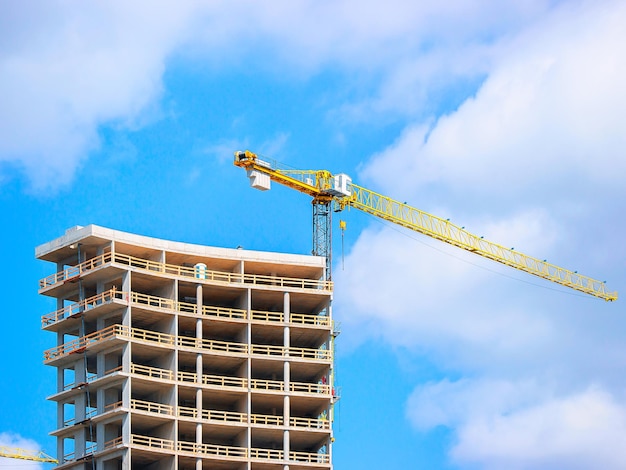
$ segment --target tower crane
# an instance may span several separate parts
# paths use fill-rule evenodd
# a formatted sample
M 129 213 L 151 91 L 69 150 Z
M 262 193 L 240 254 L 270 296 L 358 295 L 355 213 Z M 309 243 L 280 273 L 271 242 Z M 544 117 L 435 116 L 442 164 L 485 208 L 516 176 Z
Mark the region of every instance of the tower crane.
M 0 446 L 0 457 L 10 458 L 17 459 L 40 462 L 43 463 L 52 463 L 56 464 L 59 462 L 57 460 L 41 451 L 36 451 L 13 447 Z
M 247 150 L 235 152 L 234 165 L 246 170 L 251 186 L 260 190 L 269 190 L 273 181 L 306 194 L 312 197 L 313 213 L 313 254 L 326 257 L 326 279 L 331 280 L 332 253 L 331 248 L 331 215 L 333 211 L 340 211 L 347 207 L 351 207 L 457 247 L 511 267 L 590 295 L 609 301 L 617 300 L 617 292 L 606 291 L 605 283 L 519 252 L 484 239 L 444 219 L 354 184 L 349 176 L 342 173 L 334 175 L 326 170 L 297 170 L 281 168 L 279 164 L 261 159 L 255 154 Z

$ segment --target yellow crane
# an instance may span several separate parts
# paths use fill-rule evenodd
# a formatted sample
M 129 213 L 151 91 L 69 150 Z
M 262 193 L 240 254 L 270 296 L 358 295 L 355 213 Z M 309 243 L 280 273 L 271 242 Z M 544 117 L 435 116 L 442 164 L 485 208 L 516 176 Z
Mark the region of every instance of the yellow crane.
M 326 170 L 296 170 L 283 168 L 275 162 L 260 159 L 256 154 L 247 150 L 235 152 L 234 164 L 246 170 L 252 187 L 261 190 L 270 190 L 271 180 L 311 196 L 313 205 L 313 254 L 326 257 L 326 278 L 331 279 L 331 213 L 348 207 L 353 207 L 382 219 L 415 231 L 500 263 L 590 295 L 609 301 L 617 300 L 617 292 L 606 291 L 605 283 L 522 253 L 511 248 L 507 248 L 475 235 L 445 219 L 430 214 L 357 185 L 353 183 L 350 177 L 343 173 L 334 175 Z
M 56 464 L 59 462 L 57 460 L 41 451 L 37 451 L 5 446 L 0 446 L 0 457 L 10 458 L 17 459 L 40 462 L 43 463 L 52 463 Z

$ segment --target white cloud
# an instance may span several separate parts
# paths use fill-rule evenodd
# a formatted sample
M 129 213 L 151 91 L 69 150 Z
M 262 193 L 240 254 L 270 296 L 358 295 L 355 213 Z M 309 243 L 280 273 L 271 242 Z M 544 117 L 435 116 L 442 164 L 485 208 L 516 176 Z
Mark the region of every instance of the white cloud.
M 136 126 L 157 115 L 163 86 L 162 78 L 168 59 L 174 54 L 213 65 L 217 69 L 232 66 L 254 67 L 277 76 L 308 76 L 328 65 L 361 77 L 366 91 L 356 109 L 381 110 L 404 108 L 416 109 L 427 100 L 433 87 L 440 91 L 454 85 L 457 78 L 474 77 L 487 69 L 480 63 L 490 55 L 483 50 L 496 37 L 503 36 L 549 9 L 550 1 L 538 0 L 509 5 L 481 0 L 410 4 L 396 0 L 381 6 L 379 2 L 346 0 L 340 2 L 278 1 L 271 7 L 250 0 L 212 2 L 191 0 L 183 2 L 146 2 L 98 1 L 78 6 L 61 1 L 2 4 L 0 18 L 4 34 L 0 42 L 0 121 L 0 163 L 26 173 L 36 188 L 52 188 L 71 180 L 75 170 L 99 144 L 99 128 L 104 125 Z M 368 94 L 382 84 L 372 102 Z
M 551 292 L 501 277 L 423 247 L 386 230 L 363 232 L 345 259 L 346 271 L 336 273 L 336 311 L 345 325 L 343 342 L 375 338 L 402 348 L 403 354 L 435 363 L 442 375 L 456 378 L 417 386 L 407 405 L 407 415 L 422 432 L 443 424 L 455 434 L 450 456 L 460 468 L 624 468 L 626 454 L 622 452 L 626 414 L 625 383 L 621 373 L 626 362 L 624 338 L 619 333 L 626 325 L 619 305 Z M 396 142 L 373 157 L 362 169 L 361 180 L 377 191 L 410 201 L 423 201 L 419 207 L 450 219 L 491 240 L 588 275 L 608 280 L 613 289 L 626 282 L 622 267 L 626 259 L 621 234 L 625 224 L 614 216 L 622 212 L 626 195 L 626 161 L 622 154 L 626 145 L 625 94 L 626 58 L 624 54 L 626 9 L 621 2 L 571 2 L 558 5 L 553 11 L 508 37 L 498 37 L 491 46 L 486 78 L 478 92 L 453 112 L 433 122 L 418 121 L 408 124 Z M 531 278 L 495 267 L 498 272 L 532 282 Z M 475 261 L 486 269 L 493 265 Z
M 482 419 L 486 416 L 508 415 L 512 412 L 528 406 L 534 400 L 545 398 L 541 396 L 547 394 L 537 382 L 515 382 L 493 379 L 474 380 L 470 379 L 461 379 L 455 382 L 445 379 L 439 382 L 433 382 L 417 387 L 411 395 L 407 403 L 407 413 L 410 420 L 421 430 L 425 431 L 438 426 L 454 427 L 463 426 L 467 423 Z
M 552 382 L 524 381 L 519 382 L 489 379 L 475 380 L 464 379 L 456 382 L 444 381 L 424 385 L 415 390 L 408 401 L 407 414 L 418 428 L 425 430 L 438 426 L 452 427 L 457 430 L 457 440 L 451 451 L 452 461 L 463 466 L 477 464 L 484 469 L 532 469 L 555 468 L 581 469 L 596 468 L 614 469 L 623 468 L 626 463 L 626 407 L 605 390 L 592 385 L 582 390 L 560 395 L 555 394 Z
M 389 227 L 378 231 L 368 229 L 361 234 L 345 260 L 345 270 L 337 271 L 334 277 L 337 287 L 337 312 L 346 312 L 342 321 L 358 330 L 363 329 L 363 324 L 372 325 L 372 330 L 392 343 L 410 347 L 414 345 L 427 346 L 452 357 L 461 349 L 473 348 L 484 349 L 484 344 L 488 344 L 491 351 L 502 353 L 521 341 L 542 340 L 551 327 L 540 315 L 528 314 L 521 307 L 505 300 L 517 297 L 514 290 L 520 288 L 520 284 L 501 275 L 512 276 L 534 281 L 503 267 L 417 234 Z M 532 211 L 495 222 L 483 219 L 468 224 L 481 228 L 487 238 L 507 242 L 512 246 L 523 247 L 532 252 L 546 252 L 552 249 L 557 230 L 542 211 Z M 503 298 L 502 308 L 494 310 L 491 305 Z
M 375 157 L 362 176 L 388 189 L 413 194 L 420 185 L 436 183 L 447 185 L 457 191 L 470 190 L 484 195 L 500 192 L 507 200 L 528 194 L 530 188 L 542 194 L 551 187 L 553 198 L 569 198 L 574 191 L 592 192 L 588 186 L 601 183 L 621 190 L 626 172 L 626 159 L 622 158 L 622 150 L 626 145 L 625 119 L 626 93 L 622 84 L 626 78 L 626 65 L 622 45 L 626 40 L 626 33 L 622 27 L 626 12 L 623 4 L 609 2 L 611 9 L 604 3 L 573 12 L 565 7 L 503 45 L 488 77 L 475 97 L 467 100 L 458 111 L 439 119 L 432 129 L 423 125 L 409 126 L 396 143 Z M 400 181 L 392 176 L 401 172 L 406 176 Z
M 24 438 L 17 434 L 6 432 L 0 432 L 0 446 L 5 446 L 11 448 L 18 448 L 38 452 L 41 450 L 40 444 L 30 439 Z M 23 467 L 35 470 L 43 469 L 43 464 L 32 461 L 17 459 L 0 457 L 0 466 L 4 466 L 10 468 Z
M 460 86 L 460 97 L 484 78 L 479 91 L 449 115 L 433 121 L 410 122 L 395 144 L 376 155 L 361 173 L 365 181 L 389 195 L 428 202 L 430 210 L 491 239 L 540 257 L 581 263 L 573 269 L 589 267 L 625 282 L 620 270 L 626 255 L 621 238 L 622 220 L 607 230 L 624 208 L 625 148 L 626 71 L 623 50 L 626 13 L 622 2 L 483 1 L 405 2 L 284 0 L 269 8 L 262 2 L 94 2 L 77 7 L 64 2 L 3 3 L 0 10 L 3 32 L 0 45 L 0 163 L 23 169 L 36 187 L 47 188 L 71 180 L 76 168 L 98 144 L 98 130 L 104 123 L 130 127 L 141 125 L 160 103 L 163 73 L 172 54 L 209 62 L 215 68 L 244 65 L 289 79 L 307 77 L 325 67 L 345 73 L 358 92 L 354 102 L 338 103 L 338 113 L 398 113 L 409 117 L 444 106 L 437 101 Z M 615 307 L 540 290 L 471 265 L 493 268 L 471 256 L 441 247 L 448 256 L 387 229 L 364 231 L 346 258 L 346 270 L 337 273 L 336 310 L 344 322 L 344 342 L 374 337 L 428 356 L 444 372 L 474 378 L 418 386 L 407 412 L 423 430 L 440 424 L 452 427 L 458 440 L 452 454 L 459 466 L 477 464 L 484 468 L 572 467 L 575 463 L 599 462 L 603 468 L 623 466 L 622 456 L 608 448 L 623 449 L 623 398 L 615 391 L 624 386 L 624 323 Z M 279 135 L 267 153 L 284 145 L 287 135 Z M 582 429 L 594 435 L 582 443 Z M 206 150 L 222 152 L 219 142 Z
M 535 469 L 550 468 L 587 469 L 591 468 L 620 469 L 626 465 L 626 409 L 607 393 L 598 389 L 591 388 L 581 393 L 537 403 L 530 407 L 505 415 L 493 416 L 465 424 L 459 432 L 460 443 L 451 451 L 453 458 L 463 462 L 489 462 L 485 468 Z
M 177 4 L 145 2 L 93 2 L 80 7 L 62 2 L 35 2 L 37 4 L 3 3 L 2 16 L 10 23 L 0 50 L 0 99 L 4 105 L 0 108 L 0 160 L 27 172 L 34 186 L 41 189 L 54 187 L 71 179 L 76 168 L 99 143 L 98 126 L 104 123 L 119 122 L 129 127 L 143 118 L 143 113 L 161 95 L 161 77 L 167 55 L 179 41 L 189 9 Z

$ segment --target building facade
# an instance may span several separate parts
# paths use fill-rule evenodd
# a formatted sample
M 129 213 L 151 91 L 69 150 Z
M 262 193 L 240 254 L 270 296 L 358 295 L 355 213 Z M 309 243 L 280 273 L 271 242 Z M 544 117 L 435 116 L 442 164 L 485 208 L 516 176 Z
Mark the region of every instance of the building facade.
M 42 328 L 56 334 L 56 345 L 44 352 L 44 363 L 57 369 L 56 391 L 48 398 L 57 403 L 57 426 L 51 434 L 57 438 L 58 468 L 129 469 L 169 469 L 280 470 L 332 469 L 333 405 L 337 397 L 333 383 L 333 349 L 335 333 L 331 313 L 332 283 L 324 279 L 325 260 L 319 257 L 218 248 L 160 240 L 90 225 L 70 229 L 61 237 L 36 248 L 36 257 L 55 264 L 54 273 L 40 281 L 39 294 L 56 298 L 56 310 L 42 317 Z

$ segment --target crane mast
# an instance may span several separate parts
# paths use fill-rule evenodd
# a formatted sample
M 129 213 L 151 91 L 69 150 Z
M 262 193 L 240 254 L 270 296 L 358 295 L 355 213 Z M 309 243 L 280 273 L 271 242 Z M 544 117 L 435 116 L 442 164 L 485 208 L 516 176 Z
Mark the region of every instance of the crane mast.
M 331 215 L 334 210 L 341 210 L 349 206 L 385 220 L 508 266 L 590 295 L 609 301 L 617 300 L 617 292 L 606 291 L 605 283 L 522 253 L 484 239 L 451 222 L 352 183 L 351 178 L 344 174 L 332 175 L 328 170 L 303 170 L 281 169 L 275 164 L 259 159 L 257 155 L 249 151 L 237 151 L 235 155 L 234 165 L 246 169 L 252 187 L 262 190 L 269 190 L 271 180 L 309 195 L 313 198 L 313 223 L 314 229 L 313 254 L 327 256 L 326 278 L 331 279 Z

